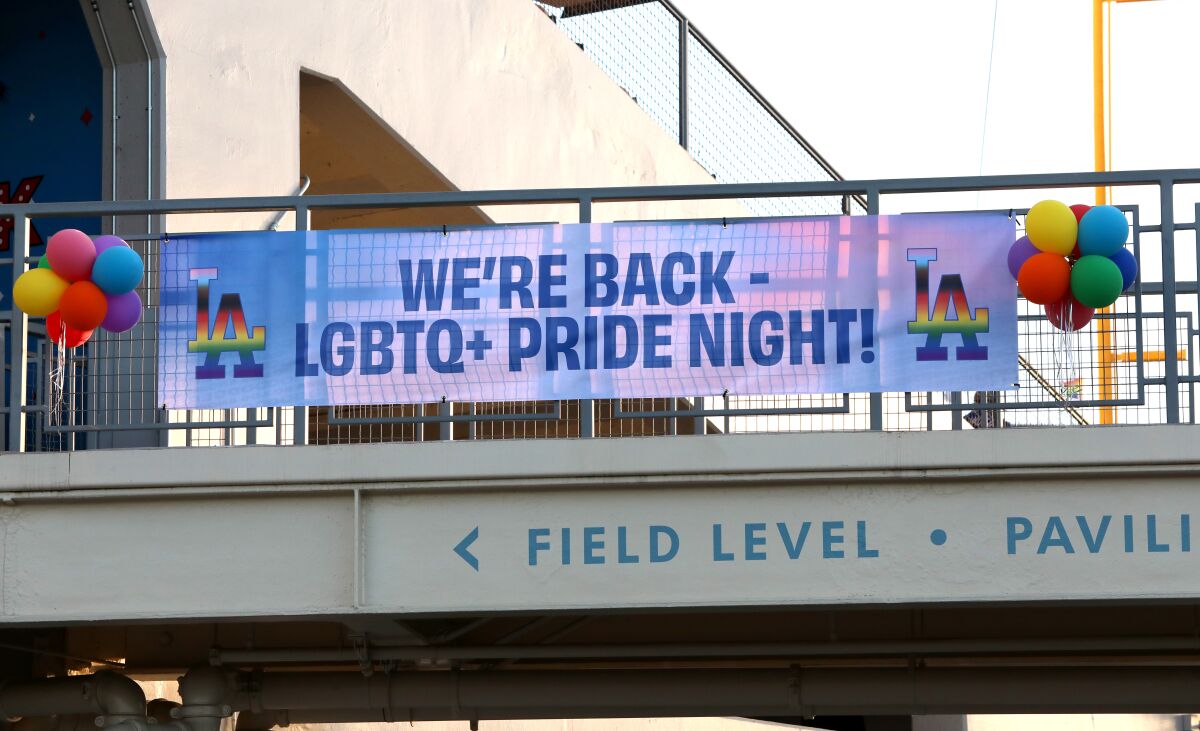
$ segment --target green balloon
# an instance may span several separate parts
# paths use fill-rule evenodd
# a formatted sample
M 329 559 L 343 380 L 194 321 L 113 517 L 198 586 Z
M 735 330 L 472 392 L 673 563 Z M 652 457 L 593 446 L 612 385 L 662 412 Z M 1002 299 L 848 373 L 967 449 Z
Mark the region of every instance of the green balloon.
M 1112 305 L 1119 297 L 1123 288 L 1123 278 L 1120 268 L 1109 258 L 1097 255 L 1088 255 L 1080 258 L 1072 268 L 1070 282 L 1072 294 L 1078 301 L 1086 306 L 1098 309 Z
M 38 268 L 47 269 L 51 269 L 51 266 L 45 253 L 39 259 Z

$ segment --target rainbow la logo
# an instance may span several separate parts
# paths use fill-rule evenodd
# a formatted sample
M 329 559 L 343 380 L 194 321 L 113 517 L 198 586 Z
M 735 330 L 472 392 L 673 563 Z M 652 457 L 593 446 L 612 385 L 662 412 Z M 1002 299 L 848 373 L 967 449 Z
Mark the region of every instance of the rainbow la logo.
M 908 249 L 906 258 L 915 264 L 916 287 L 915 320 L 908 322 L 908 334 L 926 335 L 925 345 L 916 347 L 916 360 L 921 361 L 944 361 L 948 359 L 948 348 L 941 345 L 941 338 L 946 335 L 959 335 L 964 343 L 955 349 L 955 360 L 987 360 L 989 348 L 979 345 L 978 335 L 989 331 L 988 308 L 970 308 L 960 274 L 944 274 L 940 280 L 932 311 L 930 309 L 930 262 L 937 260 L 937 249 Z M 956 319 L 947 318 L 951 305 Z
M 218 271 L 215 267 L 191 269 L 188 277 L 197 283 L 196 322 L 196 340 L 188 340 L 188 353 L 205 353 L 205 361 L 196 367 L 196 379 L 225 379 L 226 369 L 219 362 L 221 355 L 227 352 L 238 352 L 241 361 L 233 366 L 233 378 L 263 377 L 263 366 L 255 361 L 253 352 L 265 350 L 266 327 L 262 326 L 248 328 L 239 293 L 226 293 L 222 295 L 211 328 L 209 319 L 210 303 L 210 283 L 217 279 Z

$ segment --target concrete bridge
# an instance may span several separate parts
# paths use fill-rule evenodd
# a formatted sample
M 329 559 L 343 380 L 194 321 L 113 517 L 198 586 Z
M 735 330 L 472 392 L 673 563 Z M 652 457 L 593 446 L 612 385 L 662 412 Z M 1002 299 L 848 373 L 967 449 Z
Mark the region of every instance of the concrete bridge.
M 681 53 L 675 100 L 640 100 L 618 67 L 602 68 L 561 29 L 568 12 L 587 15 L 588 2 L 550 3 L 562 13 L 523 0 L 198 3 L 99 0 L 79 5 L 101 69 L 100 200 L 11 200 L 11 249 L 0 254 L 7 275 L 37 265 L 32 226 L 47 234 L 71 219 L 128 237 L 151 263 L 146 327 L 98 339 L 78 357 L 59 359 L 38 325 L 0 300 L 0 353 L 6 354 L 0 468 L 0 678 L 0 712 L 38 729 L 89 726 L 215 731 L 236 712 L 241 731 L 323 722 L 735 715 L 788 722 L 852 716 L 867 728 L 934 728 L 928 714 L 1195 711 L 1200 683 L 1200 525 L 1192 358 L 1199 286 L 1184 250 L 1195 234 L 1194 170 L 845 182 L 669 3 L 623 3 L 664 15 Z M 1020 389 L 1014 392 L 695 397 L 634 401 L 395 405 L 168 412 L 155 400 L 154 261 L 172 232 L 684 218 L 734 221 L 751 213 L 879 213 L 883 202 L 946 192 L 1080 188 L 1123 185 L 1148 194 L 1126 210 L 1143 278 L 1106 316 L 1107 346 L 1053 341 L 1041 315 L 1023 310 Z M 731 96 L 752 101 L 790 147 L 769 157 L 803 156 L 804 175 L 769 180 L 763 169 L 736 180 L 688 139 L 687 54 L 697 47 L 727 73 Z M 180 704 L 151 703 L 131 680 L 180 676 Z M 1073 386 L 1056 374 L 1062 346 L 1086 355 Z M 735 124 L 719 141 L 739 160 L 752 154 Z M 29 142 L 54 161 L 61 139 Z M 50 373 L 68 372 L 56 401 Z
M 149 673 L 205 665 L 228 671 L 232 707 L 292 714 L 292 723 L 347 711 L 346 721 L 386 712 L 399 719 L 710 715 L 784 716 L 1032 712 L 1182 712 L 1195 707 L 1196 637 L 1200 511 L 1193 426 L 918 433 L 773 435 L 199 450 L 126 450 L 0 456 L 3 569 L 0 600 L 5 626 L 57 627 L 69 657 L 121 659 L 126 670 Z M 396 667 L 391 673 L 362 676 L 367 667 Z

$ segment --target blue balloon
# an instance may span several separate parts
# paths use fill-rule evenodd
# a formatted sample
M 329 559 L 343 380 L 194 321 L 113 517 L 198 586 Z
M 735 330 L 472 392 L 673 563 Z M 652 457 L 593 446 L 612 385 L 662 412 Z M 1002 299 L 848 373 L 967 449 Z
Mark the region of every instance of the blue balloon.
M 1123 212 L 1114 206 L 1105 205 L 1094 207 L 1087 211 L 1079 222 L 1078 235 L 1078 244 L 1082 255 L 1112 256 L 1125 245 L 1128 234 L 1128 222 Z
M 1132 252 L 1124 248 L 1122 248 L 1113 255 L 1109 257 L 1120 268 L 1123 280 L 1123 291 L 1127 291 L 1134 284 L 1138 271 L 1138 267 L 1137 262 Z
M 143 263 L 141 257 L 129 247 L 112 247 L 104 251 L 96 258 L 92 271 L 92 282 L 105 293 L 113 296 L 125 294 L 134 290 L 143 278 Z

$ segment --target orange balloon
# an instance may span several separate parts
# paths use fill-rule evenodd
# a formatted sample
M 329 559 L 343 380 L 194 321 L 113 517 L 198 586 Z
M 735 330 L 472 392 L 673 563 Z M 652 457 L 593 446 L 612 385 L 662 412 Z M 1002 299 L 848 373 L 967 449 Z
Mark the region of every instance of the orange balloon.
M 1030 257 L 1019 270 L 1017 281 L 1020 292 L 1028 300 L 1037 304 L 1046 305 L 1058 302 L 1068 293 L 1070 285 L 1071 267 L 1062 255 L 1044 252 Z
M 70 285 L 62 296 L 59 307 L 62 322 L 69 327 L 82 331 L 93 330 L 101 324 L 107 313 L 107 300 L 102 290 L 90 281 L 79 281 Z

